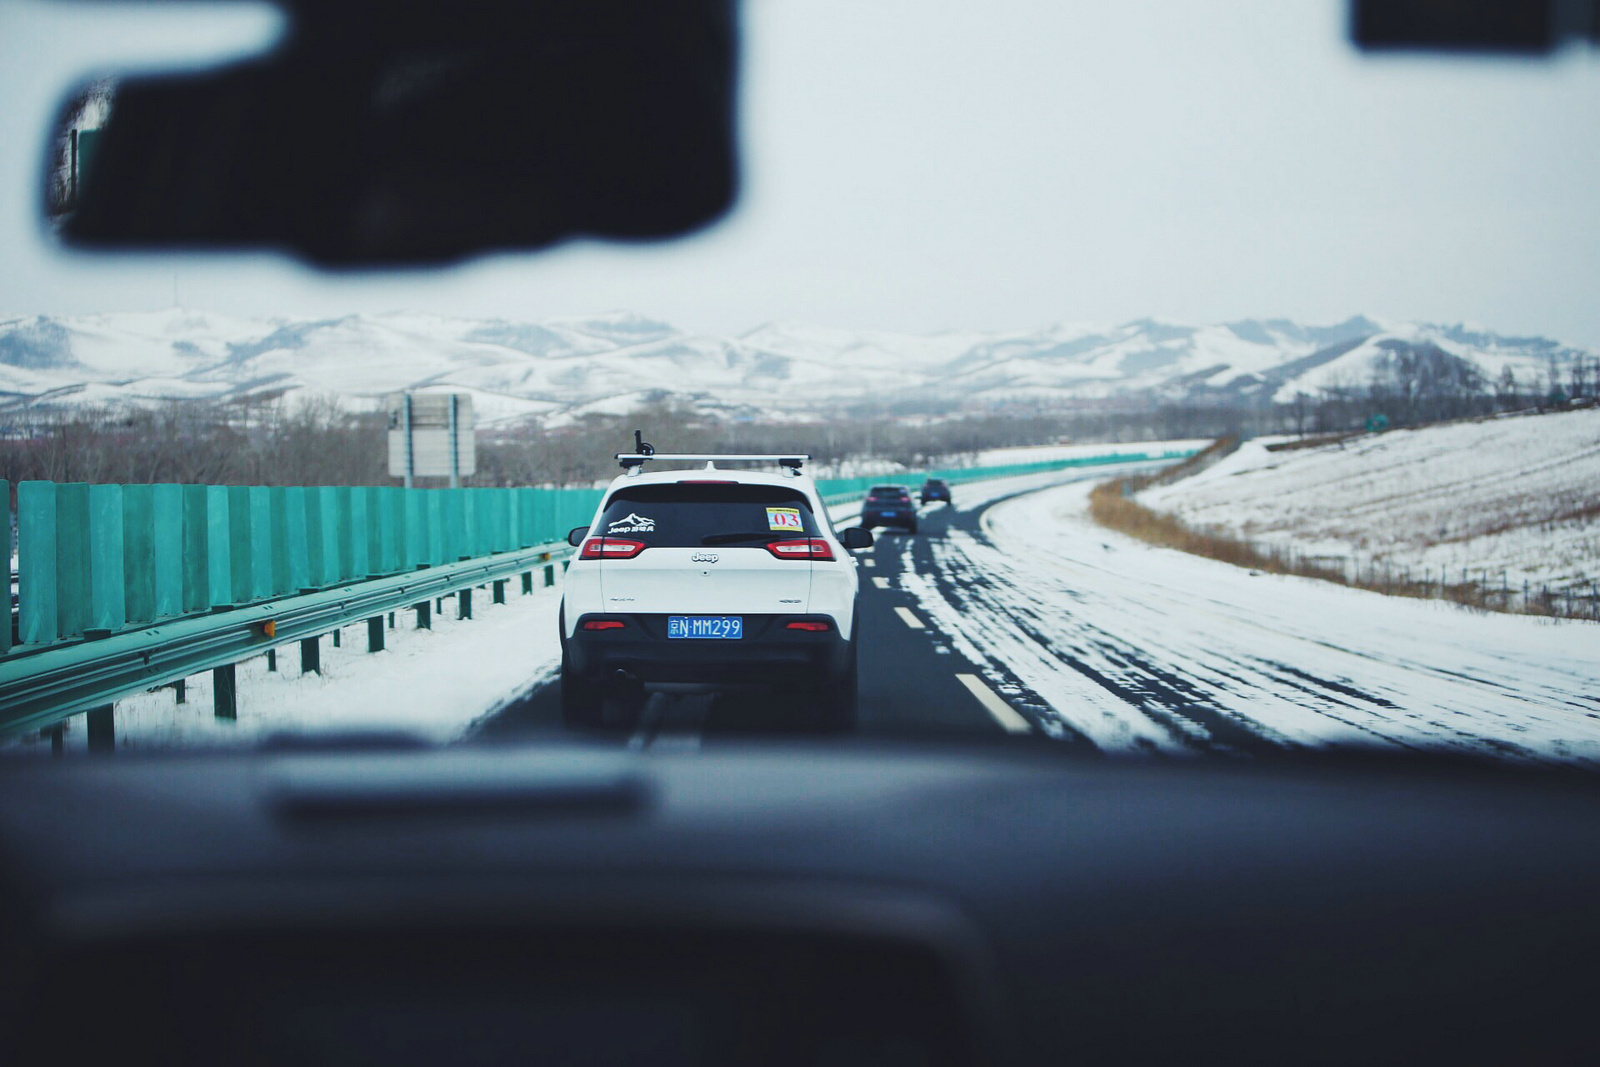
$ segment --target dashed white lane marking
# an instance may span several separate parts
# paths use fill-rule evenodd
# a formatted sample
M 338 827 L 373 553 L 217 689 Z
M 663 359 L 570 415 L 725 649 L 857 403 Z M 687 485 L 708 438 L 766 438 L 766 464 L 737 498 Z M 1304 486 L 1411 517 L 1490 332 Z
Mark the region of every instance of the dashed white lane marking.
M 876 568 L 876 561 L 871 558 L 867 558 L 862 561 L 865 566 L 869 568 Z
M 902 606 L 894 608 L 896 612 L 905 624 L 912 629 L 921 629 L 925 628 L 924 623 L 908 608 Z
M 1006 731 L 1014 733 L 1023 733 L 1030 732 L 1032 728 L 1030 723 L 1014 709 L 997 695 L 975 675 L 962 673 L 955 676 L 969 690 Z
M 877 589 L 889 589 L 889 580 L 883 577 L 873 577 L 872 580 Z

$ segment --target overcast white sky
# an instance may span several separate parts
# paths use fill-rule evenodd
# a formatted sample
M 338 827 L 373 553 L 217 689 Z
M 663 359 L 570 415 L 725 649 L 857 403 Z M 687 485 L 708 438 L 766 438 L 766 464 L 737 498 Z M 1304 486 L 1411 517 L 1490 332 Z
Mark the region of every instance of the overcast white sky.
M 1118 321 L 1149 315 L 1199 322 L 1272 315 L 1326 323 L 1358 312 L 1397 318 L 1473 322 L 1600 346 L 1600 52 L 1577 49 L 1550 63 L 1359 58 L 1343 40 L 1344 0 L 746 0 L 745 194 L 732 219 L 698 238 L 646 249 L 582 245 L 425 274 L 328 277 L 273 258 L 70 257 L 51 250 L 36 220 L 43 131 L 73 81 L 125 54 L 146 62 L 201 56 L 271 38 L 276 20 L 264 10 L 0 1 L 0 314 L 153 309 L 172 305 L 174 281 L 183 305 L 243 314 L 329 314 L 407 309 L 533 319 L 627 308 L 699 330 L 733 334 L 773 319 L 911 331 L 1030 328 L 1061 320 Z

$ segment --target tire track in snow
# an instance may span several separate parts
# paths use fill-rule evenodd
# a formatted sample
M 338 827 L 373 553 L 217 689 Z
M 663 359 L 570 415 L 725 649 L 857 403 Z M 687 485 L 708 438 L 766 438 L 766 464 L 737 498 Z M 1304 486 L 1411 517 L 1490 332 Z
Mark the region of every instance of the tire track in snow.
M 1577 631 L 1516 633 L 1517 642 L 1500 643 L 1496 623 L 1297 579 L 1248 576 L 1248 572 L 1107 535 L 1081 517 L 1083 486 L 1016 497 L 951 531 L 920 578 L 922 596 L 952 604 L 940 624 L 963 629 L 992 656 L 1008 663 L 1069 719 L 1060 694 L 1029 672 L 1045 667 L 1044 656 L 1014 658 L 1011 649 L 988 642 L 988 634 L 1006 629 L 1055 655 L 1061 672 L 1089 669 L 1107 678 L 1127 709 L 1146 721 L 1159 721 L 1163 710 L 1206 727 L 1201 744 L 1247 750 L 1260 743 L 1327 746 L 1381 743 L 1537 760 L 1600 762 L 1600 730 L 1590 707 L 1595 674 Z

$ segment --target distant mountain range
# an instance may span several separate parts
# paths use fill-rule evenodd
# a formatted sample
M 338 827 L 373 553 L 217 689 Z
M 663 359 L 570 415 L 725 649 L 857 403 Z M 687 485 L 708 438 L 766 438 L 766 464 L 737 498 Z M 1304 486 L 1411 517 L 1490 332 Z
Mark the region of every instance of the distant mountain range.
M 809 418 L 841 407 L 912 411 L 1142 405 L 1165 402 L 1266 402 L 1368 379 L 1375 362 L 1399 352 L 1425 350 L 1435 357 L 1467 362 L 1492 381 L 1509 365 L 1527 388 L 1542 381 L 1550 363 L 1562 366 L 1580 351 L 1544 338 L 1506 337 L 1478 327 L 1382 322 L 1360 316 L 1332 326 L 1308 326 L 1275 318 L 1196 327 L 1147 319 L 1111 326 L 1066 324 L 1016 333 L 952 332 L 923 336 L 773 323 L 732 338 L 698 335 L 631 313 L 538 322 L 460 319 L 405 313 L 314 319 L 247 319 L 181 309 L 169 311 L 0 320 L 0 412 L 25 406 L 146 405 L 175 399 L 264 400 L 297 396 L 332 396 L 353 407 L 374 407 L 385 394 L 403 389 L 471 392 L 482 424 L 538 417 L 561 423 L 590 413 L 622 413 L 669 394 L 728 418 L 775 414 Z

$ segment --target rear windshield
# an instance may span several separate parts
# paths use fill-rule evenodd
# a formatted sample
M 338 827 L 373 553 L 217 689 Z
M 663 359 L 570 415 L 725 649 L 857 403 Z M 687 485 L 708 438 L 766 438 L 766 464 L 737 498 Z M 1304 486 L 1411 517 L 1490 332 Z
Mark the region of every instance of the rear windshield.
M 909 496 L 909 490 L 901 486 L 889 486 L 885 487 L 875 487 L 869 491 L 868 499 L 872 500 L 885 499 L 899 499 Z
M 760 546 L 770 541 L 820 536 L 817 522 L 803 493 L 779 486 L 735 484 L 677 484 L 643 485 L 620 490 L 612 497 L 594 533 L 640 541 L 654 547 Z

